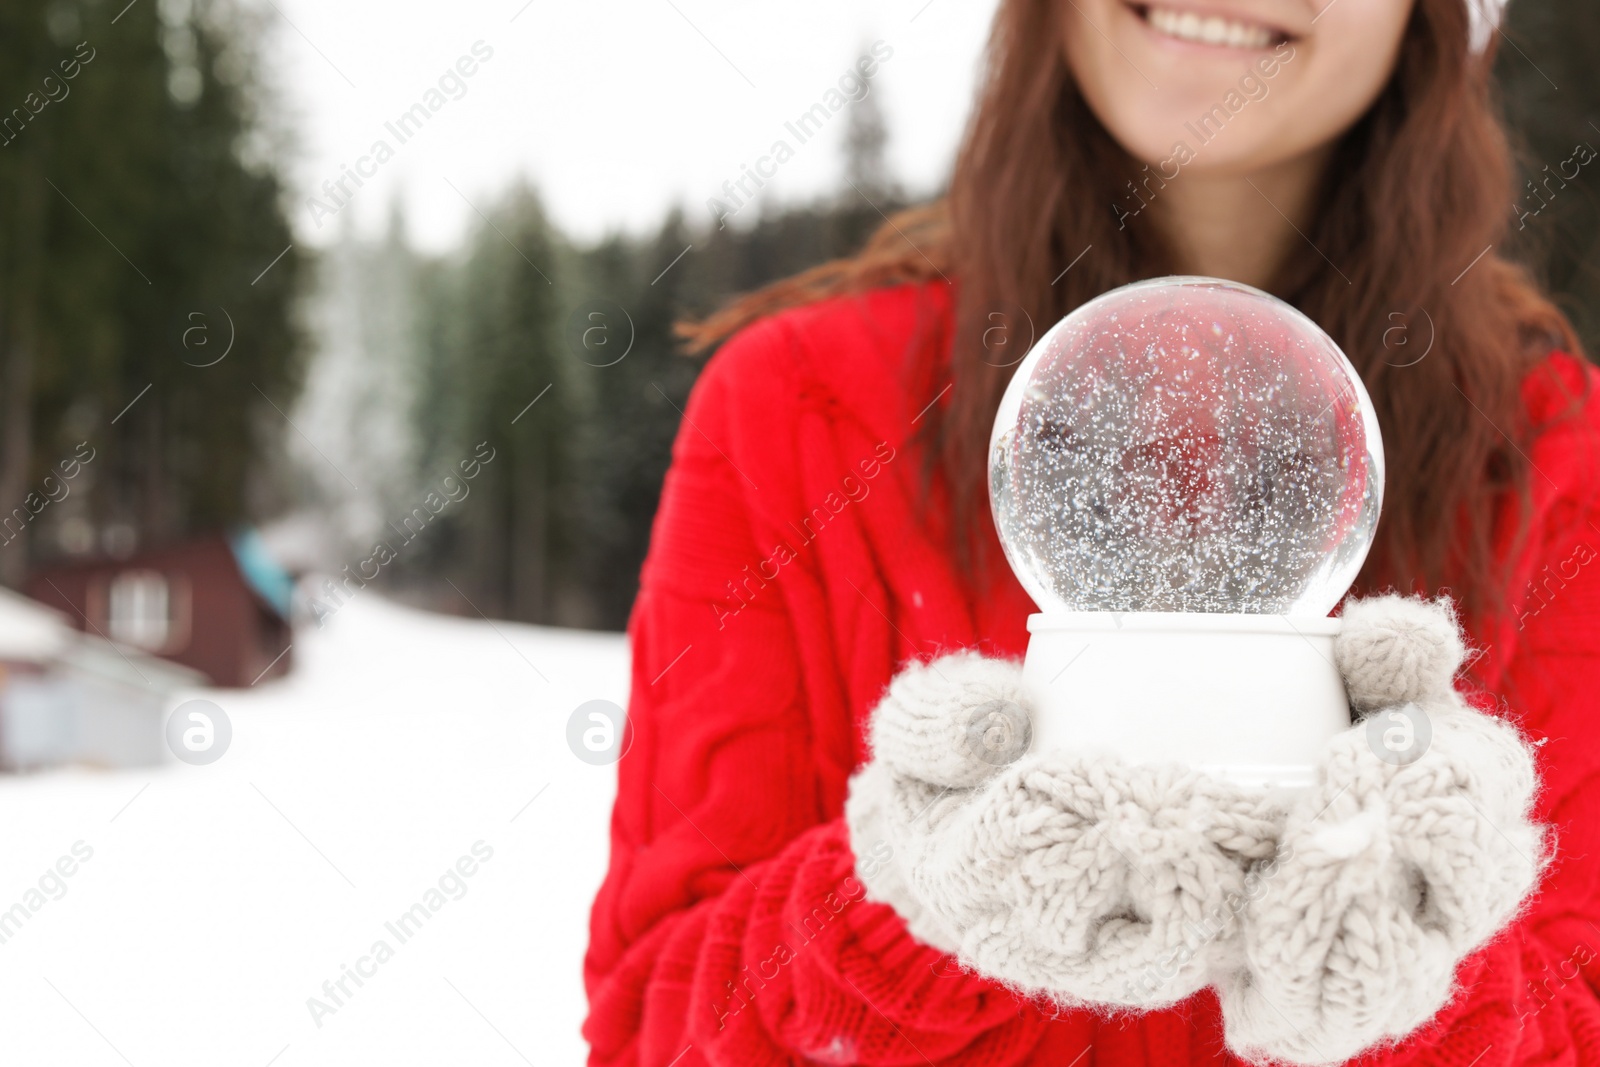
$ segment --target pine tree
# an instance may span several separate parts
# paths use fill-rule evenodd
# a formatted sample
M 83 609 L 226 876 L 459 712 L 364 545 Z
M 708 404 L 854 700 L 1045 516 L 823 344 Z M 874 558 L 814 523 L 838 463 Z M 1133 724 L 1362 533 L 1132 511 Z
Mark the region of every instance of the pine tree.
M 78 504 L 41 511 L 0 553 L 5 580 L 20 581 L 30 561 L 83 545 L 65 522 L 71 517 L 92 532 L 133 535 L 100 540 L 101 547 L 168 538 L 241 520 L 263 487 L 260 462 L 286 428 L 264 397 L 285 405 L 295 384 L 300 339 L 291 313 L 305 257 L 291 247 L 279 178 L 269 164 L 245 155 L 260 133 L 262 96 L 253 65 L 254 16 L 223 2 L 142 4 L 117 12 L 98 2 L 58 0 L 49 5 L 0 4 L 0 92 L 19 105 L 0 156 L 0 419 L 0 509 L 16 507 L 78 440 L 88 440 L 97 453 L 88 476 L 74 485 Z
M 1600 6 L 1580 0 L 1549 0 L 1543 3 L 1510 4 L 1496 65 L 1507 121 L 1519 154 L 1522 174 L 1513 204 L 1509 206 L 1512 247 L 1556 293 L 1559 303 L 1574 321 L 1590 353 L 1600 351 L 1600 157 L 1584 165 L 1576 151 L 1581 144 L 1591 153 L 1600 153 L 1600 86 L 1594 75 L 1594 52 L 1600 41 Z
M 845 139 L 845 177 L 849 186 L 875 201 L 895 192 L 887 161 L 888 128 L 881 105 L 880 94 L 882 90 L 873 84 L 874 78 L 864 78 L 866 95 L 851 104 Z M 862 54 L 870 53 L 870 46 L 862 48 Z

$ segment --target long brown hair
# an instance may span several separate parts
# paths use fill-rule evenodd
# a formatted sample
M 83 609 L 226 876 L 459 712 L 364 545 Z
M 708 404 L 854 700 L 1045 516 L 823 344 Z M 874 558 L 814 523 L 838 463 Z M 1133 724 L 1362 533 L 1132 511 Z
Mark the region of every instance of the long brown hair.
M 1502 607 L 1506 574 L 1495 545 L 1497 509 L 1508 493 L 1525 497 L 1530 473 L 1524 452 L 1533 434 L 1520 401 L 1520 382 L 1554 347 L 1579 352 L 1568 320 L 1496 248 L 1505 235 L 1513 186 L 1511 157 L 1489 82 L 1490 57 L 1470 54 L 1464 0 L 1417 0 L 1391 81 L 1368 113 L 1339 141 L 1323 183 L 1315 226 L 1269 288 L 1310 315 L 1340 344 L 1362 375 L 1377 407 L 1387 455 L 1388 485 L 1378 541 L 1357 586 L 1451 587 L 1472 618 Z M 1073 81 L 1060 41 L 1059 4 L 1044 0 L 1002 0 L 988 47 L 986 72 L 944 200 L 896 216 L 853 258 L 828 263 L 741 299 L 700 323 L 680 327 L 692 351 L 704 350 L 755 319 L 785 307 L 887 284 L 953 277 L 958 295 L 947 371 L 955 387 L 929 432 L 930 456 L 944 480 L 953 514 L 976 517 L 970 526 L 955 522 L 955 549 L 969 564 L 986 555 L 985 456 L 994 412 L 1012 369 L 986 357 L 982 336 L 994 311 L 1021 308 L 1042 329 L 1099 293 L 1135 280 L 1173 272 L 1171 252 L 1152 225 L 1120 226 L 1112 204 L 1131 204 L 1126 187 L 1142 170 L 1093 116 Z

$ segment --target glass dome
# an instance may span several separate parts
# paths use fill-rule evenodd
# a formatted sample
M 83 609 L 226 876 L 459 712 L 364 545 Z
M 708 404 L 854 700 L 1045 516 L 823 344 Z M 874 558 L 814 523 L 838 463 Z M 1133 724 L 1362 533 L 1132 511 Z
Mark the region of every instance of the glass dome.
M 1069 314 L 1042 337 L 1018 367 L 999 408 L 990 447 L 990 495 L 996 526 L 1007 557 L 1023 586 L 1044 612 L 1189 612 L 1325 616 L 1343 596 L 1371 547 L 1382 499 L 1384 468 L 1381 437 L 1369 396 L 1352 365 L 1328 335 L 1298 310 L 1260 290 L 1208 277 L 1171 277 L 1140 282 L 1106 293 Z

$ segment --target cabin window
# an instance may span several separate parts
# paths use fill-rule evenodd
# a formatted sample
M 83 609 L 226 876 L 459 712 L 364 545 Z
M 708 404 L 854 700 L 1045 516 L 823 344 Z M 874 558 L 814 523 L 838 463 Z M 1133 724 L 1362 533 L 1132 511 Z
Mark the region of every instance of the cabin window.
M 163 649 L 169 642 L 173 633 L 173 600 L 167 578 L 158 571 L 126 571 L 115 576 L 109 584 L 107 611 L 108 636 L 113 640 L 148 650 Z

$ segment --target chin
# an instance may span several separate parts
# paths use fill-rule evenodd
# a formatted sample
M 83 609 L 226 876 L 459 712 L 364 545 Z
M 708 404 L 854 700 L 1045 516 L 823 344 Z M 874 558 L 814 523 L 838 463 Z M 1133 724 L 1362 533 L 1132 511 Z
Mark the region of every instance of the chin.
M 1260 65 L 1233 69 L 1219 77 L 1214 71 L 1189 71 L 1183 80 L 1173 79 L 1158 92 L 1146 85 L 1119 78 L 1105 80 L 1085 95 L 1090 107 L 1111 135 L 1135 160 L 1153 166 L 1176 159 L 1175 166 L 1184 169 L 1222 171 L 1242 166 L 1253 160 L 1264 164 L 1283 157 L 1285 151 L 1305 140 L 1296 130 L 1283 128 L 1281 105 L 1271 97 L 1280 90 L 1284 64 L 1270 58 Z
M 1249 121 L 1257 117 L 1246 113 L 1230 115 L 1226 126 L 1203 107 L 1184 111 L 1165 109 L 1160 113 L 1101 118 L 1112 138 L 1139 163 L 1197 174 L 1207 173 L 1220 174 L 1250 170 L 1254 166 L 1269 165 L 1284 155 L 1295 143 L 1269 124 Z
M 1176 145 L 1187 142 L 1193 148 L 1198 140 L 1184 125 L 1192 122 L 1193 114 L 1190 110 L 1163 109 L 1161 114 L 1142 114 L 1101 116 L 1102 122 L 1114 139 L 1138 162 L 1153 166 L 1173 155 Z M 1215 154 L 1214 148 L 1208 148 L 1204 154 L 1209 156 Z

